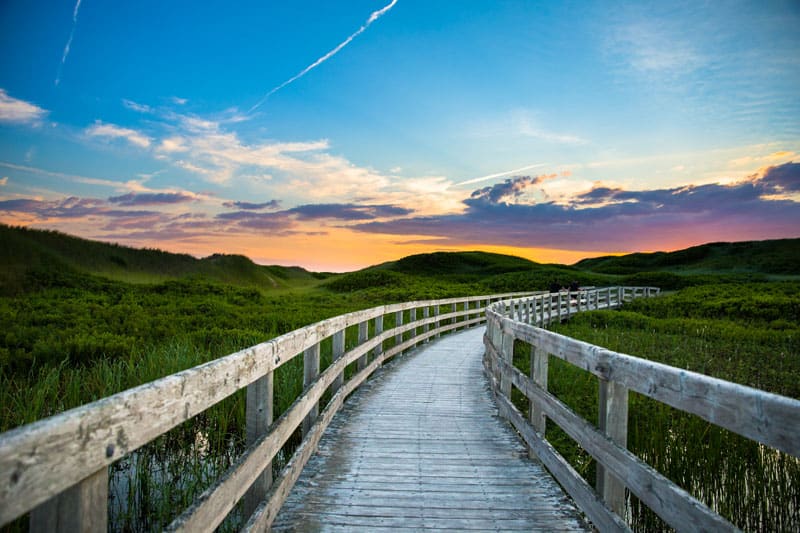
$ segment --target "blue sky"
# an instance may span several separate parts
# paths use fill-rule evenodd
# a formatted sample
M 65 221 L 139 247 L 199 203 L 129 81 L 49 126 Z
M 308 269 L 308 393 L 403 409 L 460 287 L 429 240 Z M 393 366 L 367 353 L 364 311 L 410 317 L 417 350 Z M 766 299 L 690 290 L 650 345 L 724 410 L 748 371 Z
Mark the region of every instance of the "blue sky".
M 543 261 L 572 261 L 595 254 L 678 248 L 703 242 L 800 236 L 800 5 L 796 2 L 544 2 L 522 1 L 174 2 L 26 2 L 9 0 L 0 9 L 0 221 L 61 230 L 91 238 L 203 255 L 216 252 L 243 253 L 262 263 L 300 264 L 315 269 L 352 269 L 419 251 L 481 249 L 513 253 Z

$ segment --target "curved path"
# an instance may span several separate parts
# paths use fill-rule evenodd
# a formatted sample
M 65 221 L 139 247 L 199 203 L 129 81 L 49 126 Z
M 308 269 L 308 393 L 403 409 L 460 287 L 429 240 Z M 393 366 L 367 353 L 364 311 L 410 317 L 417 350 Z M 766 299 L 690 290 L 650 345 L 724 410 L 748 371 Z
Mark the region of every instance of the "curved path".
M 508 424 L 499 417 L 482 366 L 484 327 L 454 333 L 425 345 L 387 365 L 349 399 L 343 410 L 337 415 L 323 437 L 317 454 L 310 460 L 273 524 L 273 531 L 362 531 L 438 529 L 507 531 L 585 531 L 589 528 L 579 517 L 579 513 L 540 464 L 527 458 L 527 450 Z

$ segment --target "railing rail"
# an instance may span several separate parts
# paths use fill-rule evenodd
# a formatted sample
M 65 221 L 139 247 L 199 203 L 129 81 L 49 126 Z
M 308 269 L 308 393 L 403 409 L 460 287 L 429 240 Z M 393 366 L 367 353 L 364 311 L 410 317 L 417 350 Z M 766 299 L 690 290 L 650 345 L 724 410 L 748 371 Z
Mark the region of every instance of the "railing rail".
M 501 412 L 512 423 L 531 449 L 601 531 L 628 530 L 624 520 L 626 488 L 677 530 L 737 530 L 733 525 L 627 450 L 628 391 L 632 390 L 756 441 L 800 458 L 800 401 L 605 349 L 537 327 L 585 310 L 614 308 L 634 298 L 653 296 L 659 293 L 658 288 L 613 287 L 500 301 L 487 308 L 486 355 L 484 363 Z M 599 377 L 599 419 L 596 426 L 580 417 L 547 390 L 547 367 L 551 354 Z M 545 439 L 546 420 L 552 420 L 598 462 L 595 491 Z M 518 340 L 531 345 L 530 375 L 521 372 L 513 364 L 514 343 Z M 531 406 L 527 419 L 510 401 L 512 385 L 528 398 Z
M 30 511 L 31 530 L 66 531 L 106 531 L 109 465 L 246 386 L 246 450 L 214 485 L 207 490 L 168 527 L 173 530 L 214 530 L 242 497 L 248 521 L 245 530 L 268 528 L 317 444 L 325 428 L 348 395 L 367 379 L 384 361 L 432 337 L 486 321 L 484 310 L 490 303 L 531 293 L 502 294 L 410 302 L 380 306 L 327 319 L 227 356 L 4 433 L 0 438 L 0 527 Z M 273 423 L 273 371 L 302 353 L 304 364 L 304 393 Z M 271 461 L 297 428 L 302 427 L 303 441 L 273 484 Z M 333 363 L 323 372 L 319 372 L 320 342 L 332 336 Z M 358 344 L 345 353 L 345 330 L 351 326 L 358 326 Z M 328 389 L 333 397 L 319 415 L 319 402 Z M 356 374 L 345 382 L 344 368 L 355 362 Z M 395 327 L 384 330 L 384 317 L 394 315 Z M 370 322 L 374 335 L 369 338 Z

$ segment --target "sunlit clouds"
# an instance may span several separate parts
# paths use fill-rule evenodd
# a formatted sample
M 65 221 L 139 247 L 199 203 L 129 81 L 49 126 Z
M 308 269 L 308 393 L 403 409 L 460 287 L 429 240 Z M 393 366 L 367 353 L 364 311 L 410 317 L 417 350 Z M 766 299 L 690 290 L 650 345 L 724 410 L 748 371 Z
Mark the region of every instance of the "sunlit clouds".
M 548 4 L 518 0 L 501 2 L 423 3 L 398 0 L 196 3 L 191 10 L 173 2 L 72 2 L 46 10 L 20 0 L 7 1 L 0 19 L 0 44 L 6 53 L 0 71 L 0 222 L 65 231 L 83 237 L 194 254 L 241 253 L 263 263 L 296 264 L 320 270 L 353 269 L 424 251 L 476 249 L 509 253 L 540 261 L 572 262 L 593 254 L 676 249 L 705 242 L 799 237 L 800 87 L 800 11 L 786 3 L 715 3 L 667 2 Z
M 0 122 L 34 125 L 38 125 L 46 115 L 47 111 L 29 102 L 9 96 L 5 90 L 0 87 Z

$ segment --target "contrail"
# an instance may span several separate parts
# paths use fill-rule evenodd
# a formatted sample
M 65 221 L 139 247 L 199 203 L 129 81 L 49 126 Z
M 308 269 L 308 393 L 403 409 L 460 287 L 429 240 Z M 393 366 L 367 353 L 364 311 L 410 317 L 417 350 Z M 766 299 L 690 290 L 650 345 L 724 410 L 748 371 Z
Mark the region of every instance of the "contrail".
M 57 87 L 59 85 L 62 71 L 64 65 L 68 56 L 75 32 L 80 5 L 82 0 L 77 0 L 76 4 L 73 11 L 73 21 L 71 31 L 63 52 L 61 62 L 59 65 L 56 78 L 54 83 Z
M 512 170 L 476 178 L 454 184 L 457 186 L 471 184 L 491 179 L 508 175 L 539 167 L 547 166 L 547 163 L 539 163 L 531 165 Z
M 351 42 L 355 38 L 365 31 L 370 25 L 387 12 L 394 7 L 398 0 L 392 0 L 388 5 L 372 13 L 365 24 L 364 24 L 355 32 L 333 49 L 318 59 L 294 76 L 275 87 L 271 90 L 257 103 L 248 110 L 248 114 L 252 112 L 263 104 L 271 95 L 302 77 L 309 72 L 335 55 Z

